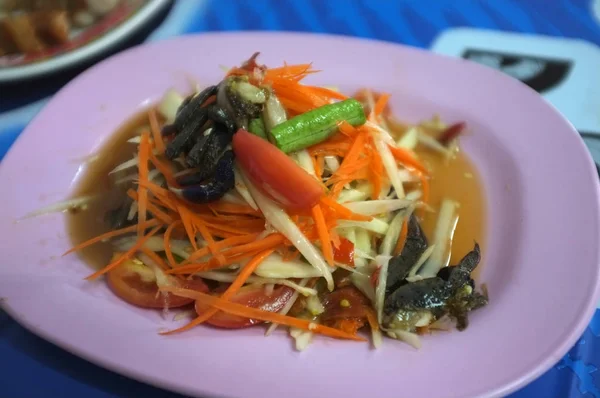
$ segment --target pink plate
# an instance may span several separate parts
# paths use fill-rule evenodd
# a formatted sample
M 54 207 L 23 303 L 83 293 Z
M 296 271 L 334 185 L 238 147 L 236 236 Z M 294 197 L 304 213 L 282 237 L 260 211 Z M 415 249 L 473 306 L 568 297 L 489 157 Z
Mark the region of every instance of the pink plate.
M 524 385 L 556 363 L 577 340 L 593 314 L 599 295 L 599 185 L 593 162 L 573 127 L 537 94 L 515 80 L 475 64 L 393 44 L 339 37 L 298 34 L 245 33 L 190 36 L 135 48 L 104 61 L 81 75 L 58 93 L 21 136 L 0 166 L 0 181 L 4 199 L 0 211 L 0 251 L 5 259 L 0 269 L 0 292 L 6 310 L 31 331 L 79 356 L 133 378 L 195 396 L 262 397 L 474 397 L 503 396 Z M 377 352 L 365 344 L 319 338 L 303 354 L 293 351 L 289 337 L 282 331 L 266 339 L 260 327 L 235 332 L 201 328 L 179 335 L 161 338 L 156 331 L 175 325 L 158 313 L 136 309 L 115 298 L 102 282 L 90 283 L 82 280 L 91 270 L 75 256 L 59 257 L 70 245 L 61 213 L 18 222 L 14 220 L 28 212 L 68 197 L 82 172 L 81 158 L 94 153 L 126 119 L 155 101 L 171 86 L 185 91 L 190 74 L 202 84 L 216 83 L 224 75 L 219 65 L 235 65 L 259 49 L 262 61 L 269 65 L 312 61 L 322 73 L 309 77 L 313 84 L 337 84 L 347 93 L 364 86 L 393 93 L 393 106 L 398 117 L 414 121 L 439 113 L 446 121 L 466 120 L 474 132 L 461 142 L 484 179 L 489 211 L 488 238 L 481 281 L 487 283 L 492 303 L 472 315 L 469 330 L 427 336 L 420 351 L 390 339 Z

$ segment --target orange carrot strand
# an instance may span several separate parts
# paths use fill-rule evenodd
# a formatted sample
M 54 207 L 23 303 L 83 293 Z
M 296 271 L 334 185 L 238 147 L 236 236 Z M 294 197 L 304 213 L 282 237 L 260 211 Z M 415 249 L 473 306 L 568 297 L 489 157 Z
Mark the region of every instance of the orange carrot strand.
M 409 168 L 413 168 L 424 174 L 428 175 L 429 173 L 426 167 L 418 160 L 407 150 L 396 146 L 388 145 L 392 154 L 396 160 Z
M 399 255 L 402 251 L 406 242 L 408 233 L 408 221 L 404 220 L 402 225 L 397 243 L 394 250 L 394 255 Z
M 356 214 L 346 207 L 340 204 L 333 199 L 327 196 L 323 196 L 320 200 L 323 205 L 327 206 L 336 214 L 337 218 L 341 219 L 359 221 L 371 221 L 373 217 Z
M 386 93 L 387 94 L 381 94 L 377 100 L 377 101 L 374 107 L 373 112 L 376 116 L 380 116 L 382 114 L 386 107 L 388 103 L 389 99 L 391 95 Z
M 259 234 L 255 233 L 256 234 L 251 234 L 239 236 L 231 237 L 215 243 L 215 248 L 220 250 L 230 247 L 228 246 L 240 245 L 248 243 L 255 241 Z M 210 249 L 206 247 L 196 251 L 190 255 L 187 259 L 183 261 L 180 265 L 185 265 L 189 263 L 197 260 L 201 258 L 210 254 Z
M 183 206 L 177 206 L 177 210 L 180 215 L 183 225 L 189 240 L 194 250 L 198 250 L 196 239 L 195 230 L 190 210 L 189 210 Z
M 206 242 L 209 249 L 213 255 L 216 261 L 217 261 L 221 264 L 225 264 L 225 258 L 216 247 L 215 241 L 210 232 L 203 221 L 199 217 L 195 217 L 195 224 L 202 237 Z
M 221 297 L 224 300 L 228 300 L 244 285 L 248 278 L 256 269 L 264 259 L 272 253 L 274 249 L 271 249 L 261 252 L 250 260 L 241 270 L 236 278 L 223 294 Z M 161 334 L 167 335 L 185 331 L 201 324 L 216 314 L 219 310 L 213 307 L 206 312 L 200 315 L 188 324 L 174 330 L 162 333 Z
M 191 298 L 230 314 L 248 318 L 261 320 L 267 322 L 276 323 L 287 326 L 294 327 L 331 337 L 359 341 L 365 341 L 364 338 L 354 335 L 349 334 L 339 330 L 302 319 L 292 317 L 273 312 L 266 311 L 249 307 L 228 301 L 221 298 L 192 290 L 173 287 L 165 287 L 160 289 L 183 297 Z
M 147 207 L 147 211 L 151 213 L 156 218 L 160 221 L 165 224 L 169 224 L 173 222 L 172 217 L 159 208 L 148 199 Z M 138 201 L 139 196 L 138 196 L 137 192 L 132 189 L 127 190 L 127 195 L 134 200 Z
M 330 237 L 328 228 L 325 222 L 325 219 L 320 205 L 316 204 L 312 209 L 312 213 L 314 222 L 316 226 L 318 234 L 321 243 L 321 247 L 325 259 L 330 266 L 334 266 L 333 250 Z
M 165 150 L 165 146 L 160 129 L 157 116 L 156 109 L 152 108 L 149 112 L 149 122 L 151 131 L 153 136 L 154 144 L 156 148 L 161 155 Z
M 151 153 L 150 154 L 149 158 L 155 168 L 159 170 L 160 172 L 165 178 L 168 184 L 172 186 L 177 186 L 176 180 L 171 169 L 169 165 L 160 160 L 155 154 Z
M 164 271 L 165 271 L 171 268 L 164 261 L 164 260 L 153 251 L 145 247 L 141 247 L 140 251 L 146 255 L 159 266 L 160 269 Z
M 148 131 L 141 134 L 141 140 L 139 148 L 139 153 L 138 172 L 140 181 L 148 181 L 149 166 L 148 168 L 149 155 L 151 151 L 149 140 Z M 139 185 L 138 188 L 138 236 L 142 237 L 144 230 L 142 226 L 146 219 L 147 215 L 146 213 L 147 207 L 148 191 L 146 187 Z
M 164 244 L 165 252 L 169 265 L 171 268 L 175 267 L 177 263 L 173 255 L 171 247 L 171 237 L 173 230 L 179 225 L 183 223 L 179 220 L 178 220 L 171 223 L 167 228 L 164 235 Z
M 125 234 L 129 233 L 136 232 L 138 228 L 138 225 L 131 225 L 133 226 L 126 227 L 105 233 L 85 241 L 75 246 L 61 255 L 63 256 L 67 255 L 76 251 L 78 251 L 97 243 Z M 159 224 L 159 220 L 153 219 L 145 222 L 142 226 L 144 229 L 155 226 Z
M 92 274 L 85 278 L 87 280 L 93 280 L 117 267 L 143 247 L 143 246 L 148 240 L 151 237 L 162 228 L 161 224 L 153 229 L 146 235 L 139 238 L 137 242 L 126 252 L 120 256 L 114 261 L 102 269 Z

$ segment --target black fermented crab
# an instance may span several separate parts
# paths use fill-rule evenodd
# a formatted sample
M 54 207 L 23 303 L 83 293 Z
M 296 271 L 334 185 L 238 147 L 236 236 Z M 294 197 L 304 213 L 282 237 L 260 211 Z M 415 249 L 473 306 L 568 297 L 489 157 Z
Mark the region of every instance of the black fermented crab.
M 427 239 L 418 221 L 417 217 L 413 214 L 409 219 L 407 238 L 403 248 L 401 254 L 390 259 L 388 267 L 388 272 L 386 282 L 386 297 L 402 285 L 408 283 L 405 279 L 408 275 L 410 270 L 417 262 L 428 247 Z
M 197 170 L 192 174 L 187 174 L 177 179 L 181 189 L 171 187 L 172 191 L 188 200 L 198 203 L 203 203 L 217 200 L 234 186 L 233 160 L 234 156 L 231 146 L 233 134 L 240 128 L 247 128 L 248 120 L 262 112 L 262 104 L 247 100 L 236 89 L 244 83 L 243 78 L 227 78 L 217 85 L 208 87 L 201 92 L 186 98 L 177 111 L 174 123 L 163 127 L 163 135 L 172 138 L 166 147 L 165 156 L 171 160 L 182 158 L 188 168 Z M 215 102 L 210 100 L 216 96 Z
M 407 278 L 411 269 L 427 246 L 425 238 L 416 218 L 411 218 L 407 242 L 401 254 L 391 259 L 389 265 L 387 282 L 391 286 L 386 291 L 383 311 L 384 315 L 383 323 L 387 328 L 413 331 L 417 327 L 426 326 L 445 315 L 449 316 L 456 320 L 457 330 L 464 330 L 468 325 L 468 312 L 484 306 L 489 302 L 487 296 L 475 291 L 475 283 L 470 275 L 479 263 L 481 257 L 479 244 L 475 243 L 474 249 L 465 256 L 457 265 L 442 268 L 435 277 L 408 282 Z

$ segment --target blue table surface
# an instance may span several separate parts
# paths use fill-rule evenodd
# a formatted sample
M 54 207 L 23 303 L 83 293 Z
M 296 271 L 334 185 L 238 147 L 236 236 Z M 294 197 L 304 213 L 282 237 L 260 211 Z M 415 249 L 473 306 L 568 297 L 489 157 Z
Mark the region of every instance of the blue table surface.
M 586 40 L 594 44 L 600 44 L 600 22 L 591 10 L 599 1 L 583 0 L 288 0 L 180 0 L 175 2 L 166 14 L 153 23 L 139 41 L 158 40 L 181 34 L 209 31 L 272 30 L 323 32 L 381 39 L 428 49 L 439 34 L 449 29 L 466 26 L 501 31 L 529 33 Z M 0 397 L 55 397 L 70 396 L 92 398 L 135 397 L 181 397 L 176 394 L 143 384 L 98 367 L 38 338 L 13 321 L 5 312 L 0 313 Z M 543 397 L 580 398 L 600 397 L 600 382 L 597 367 L 600 362 L 600 311 L 597 311 L 583 335 L 566 356 L 542 376 L 510 397 L 515 398 Z M 32 84 L 0 87 L 0 160 L 34 115 L 56 91 L 77 73 L 72 71 Z

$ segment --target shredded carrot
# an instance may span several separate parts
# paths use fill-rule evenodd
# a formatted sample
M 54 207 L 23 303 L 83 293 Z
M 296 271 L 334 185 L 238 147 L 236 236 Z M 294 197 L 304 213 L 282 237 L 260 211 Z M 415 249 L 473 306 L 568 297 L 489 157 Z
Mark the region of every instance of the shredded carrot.
M 316 159 L 317 164 L 317 168 L 320 173 L 321 177 L 323 175 L 325 162 L 324 161 L 324 157 L 323 155 L 319 155 Z
M 71 253 L 81 250 L 94 244 L 103 241 L 122 235 L 129 233 L 136 232 L 140 225 L 138 224 L 108 232 L 95 237 L 81 243 L 75 246 L 61 255 L 65 256 Z M 155 226 L 160 223 L 157 219 L 153 219 L 145 222 L 146 223 L 141 224 L 144 229 Z
M 361 132 L 357 134 L 347 154 L 339 168 L 334 175 L 343 175 L 349 172 L 349 170 L 359 158 L 364 148 L 365 143 L 367 136 L 366 132 Z
M 351 144 L 347 139 L 343 141 L 326 141 L 322 143 L 314 145 L 308 148 L 309 154 L 313 156 L 319 155 L 340 156 L 344 157 L 347 153 L 350 148 Z
M 348 96 L 345 95 L 337 91 L 332 90 L 325 87 L 311 86 L 306 86 L 316 94 L 321 95 L 321 96 L 333 99 L 342 100 L 348 99 Z
M 172 186 L 177 186 L 176 180 L 169 166 L 159 159 L 154 153 L 150 153 L 150 160 L 152 163 L 160 172 L 165 178 L 168 184 Z
M 199 217 L 195 217 L 195 224 L 202 237 L 206 242 L 209 249 L 213 255 L 216 261 L 217 261 L 221 264 L 225 264 L 225 258 L 219 251 L 216 247 L 214 239 L 204 223 Z
M 239 236 L 231 237 L 215 243 L 215 249 L 222 250 L 229 247 L 249 243 L 255 241 L 259 234 L 255 233 L 256 234 L 251 234 Z M 206 247 L 196 251 L 189 256 L 188 259 L 184 260 L 180 265 L 185 265 L 201 258 L 210 254 L 210 249 Z
M 225 201 L 218 201 L 220 202 L 210 203 L 208 206 L 209 208 L 219 212 L 235 214 L 261 215 L 260 211 L 254 209 L 248 205 L 242 205 L 224 202 Z
M 394 250 L 394 255 L 399 255 L 402 251 L 406 242 L 408 233 L 408 220 L 404 220 L 402 225 L 397 243 Z
M 237 277 L 222 295 L 220 299 L 228 300 L 244 285 L 248 278 L 256 269 L 261 262 L 273 252 L 273 249 L 269 249 L 259 253 L 248 262 L 241 270 Z M 161 334 L 167 335 L 185 331 L 201 324 L 212 317 L 219 311 L 217 308 L 213 307 L 203 314 L 200 315 L 188 324 L 174 330 L 162 333 Z
M 152 133 L 154 144 L 156 148 L 160 154 L 164 153 L 165 149 L 164 141 L 163 141 L 161 132 L 159 127 L 157 114 L 155 108 L 152 108 L 149 112 L 149 120 L 150 128 Z
M 210 230 L 216 230 L 228 232 L 239 235 L 244 235 L 250 232 L 260 232 L 264 230 L 264 220 L 255 219 L 257 220 L 239 220 L 232 222 L 233 226 L 229 224 L 223 224 L 211 223 L 205 222 L 204 225 Z M 223 223 L 222 219 L 220 222 Z
M 269 235 L 262 239 L 246 244 L 237 246 L 230 249 L 225 252 L 228 257 L 233 255 L 245 253 L 255 251 L 265 250 L 273 248 L 284 242 L 286 238 L 282 234 L 278 233 L 274 233 Z
M 290 65 L 284 64 L 284 67 L 273 68 L 267 69 L 265 73 L 264 80 L 266 83 L 274 79 L 287 79 L 295 81 L 298 81 L 310 74 L 319 72 L 311 69 L 312 64 L 306 64 Z
M 240 214 L 225 214 L 210 212 L 213 214 L 200 213 L 203 220 L 210 224 L 211 223 L 215 224 L 219 223 L 228 222 L 242 223 L 245 227 L 249 227 L 251 222 L 253 223 L 260 220 L 264 221 L 264 217 L 258 217 L 254 215 Z
M 383 162 L 380 155 L 375 149 L 374 151 L 370 151 L 371 157 L 370 159 L 369 176 L 373 189 L 371 197 L 374 200 L 378 200 L 381 193 L 384 170 Z
M 166 202 L 167 201 L 162 199 L 170 198 L 174 195 L 172 192 L 167 189 L 161 187 L 153 182 L 140 180 L 138 183 L 146 188 L 154 195 L 159 198 L 161 198 L 161 201 L 165 201 Z
M 161 221 L 165 224 L 170 224 L 174 220 L 179 219 L 179 214 L 173 209 L 168 208 L 163 202 L 155 197 L 150 196 L 148 200 L 149 204 L 155 205 L 149 207 L 150 213 L 153 213 L 153 210 L 156 210 L 156 206 L 162 212 L 169 218 L 165 218 L 163 222 L 162 218 Z
M 138 167 L 139 181 L 147 181 L 149 170 L 148 163 L 151 150 L 148 133 L 146 130 L 141 136 L 138 159 L 139 158 Z M 141 225 L 146 221 L 147 214 L 146 214 L 148 199 L 148 189 L 142 185 L 138 185 L 138 236 L 142 237 L 144 230 Z
M 93 280 L 104 274 L 117 267 L 143 247 L 143 246 L 148 240 L 151 237 L 162 228 L 161 224 L 153 229 L 146 235 L 141 237 L 128 251 L 124 253 L 112 262 L 102 269 L 92 274 L 85 278 L 87 280 Z
M 221 268 L 228 265 L 237 264 L 257 254 L 260 250 L 256 250 L 232 255 L 225 258 L 224 262 L 217 261 L 214 257 L 207 261 L 200 263 L 187 264 L 167 271 L 167 273 L 176 275 L 183 274 L 189 274 L 190 277 L 197 273 Z
M 305 86 L 299 83 L 306 75 L 316 72 L 310 69 L 310 65 L 298 65 L 296 66 L 285 66 L 281 68 L 268 69 L 265 74 L 264 82 L 270 84 L 273 90 L 284 107 L 290 112 L 297 114 L 301 114 L 313 109 L 330 103 L 331 100 L 340 99 L 345 99 L 345 96 L 332 90 L 320 87 Z
M 396 146 L 388 145 L 392 154 L 397 161 L 410 168 L 413 168 L 424 174 L 428 175 L 429 172 L 425 166 L 418 160 L 407 150 Z
M 321 248 L 325 259 L 330 266 L 334 266 L 333 250 L 329 233 L 320 204 L 317 203 L 312 209 L 312 213 L 314 222 L 316 226 L 319 237 L 321 244 Z
M 171 268 L 175 267 L 177 263 L 172 253 L 171 246 L 171 237 L 173 230 L 179 225 L 183 223 L 179 220 L 178 220 L 171 223 L 167 228 L 164 235 L 164 243 L 165 253 L 168 261 Z
M 188 237 L 188 239 L 194 250 L 198 250 L 196 239 L 195 230 L 190 210 L 189 210 L 183 206 L 177 206 L 177 210 L 180 215 L 183 225 Z
M 386 93 L 379 96 L 373 110 L 374 115 L 376 116 L 380 116 L 383 112 L 387 105 L 390 97 L 391 95 Z
M 173 222 L 173 218 L 155 205 L 149 200 L 147 204 L 147 211 L 151 213 L 154 217 L 160 221 L 165 224 L 169 224 Z M 139 201 L 139 195 L 132 189 L 127 190 L 127 195 L 135 201 Z
M 340 132 L 347 137 L 350 138 L 354 137 L 357 133 L 357 129 L 346 121 L 345 120 L 340 123 L 339 123 L 338 127 Z
M 339 330 L 309 321 L 259 309 L 248 307 L 213 296 L 192 290 L 174 287 L 164 287 L 160 289 L 182 297 L 191 298 L 230 314 L 248 318 L 261 320 L 267 322 L 276 323 L 287 326 L 294 327 L 331 337 L 359 341 L 364 341 L 366 340 L 358 336 L 349 334 Z
M 143 181 L 141 179 L 138 183 L 139 185 L 144 187 L 157 198 L 161 202 L 163 206 L 169 209 L 177 212 L 176 205 L 179 202 L 176 197 L 172 192 L 157 185 L 148 181 Z
M 164 271 L 165 271 L 171 268 L 164 262 L 164 260 L 153 251 L 145 247 L 141 247 L 140 251 L 146 255 L 159 266 L 160 269 Z
M 333 199 L 327 196 L 323 196 L 320 200 L 323 205 L 327 206 L 336 214 L 337 218 L 346 220 L 363 221 L 371 221 L 373 217 L 356 214 L 346 207 L 340 204 Z
M 311 159 L 315 170 L 315 174 L 318 178 L 322 178 L 323 170 L 320 166 L 318 159 L 318 157 L 315 157 L 311 152 Z
M 327 99 L 314 94 L 306 86 L 287 81 L 289 82 L 272 82 L 273 89 L 277 94 L 280 101 L 286 109 L 295 113 L 296 114 L 301 114 L 329 103 Z
M 371 161 L 370 157 L 365 156 L 358 159 L 352 164 L 346 164 L 344 169 L 340 171 L 341 167 L 327 182 L 327 185 L 331 185 L 340 181 L 350 182 L 355 180 L 366 179 L 368 178 L 368 169 L 370 165 Z

